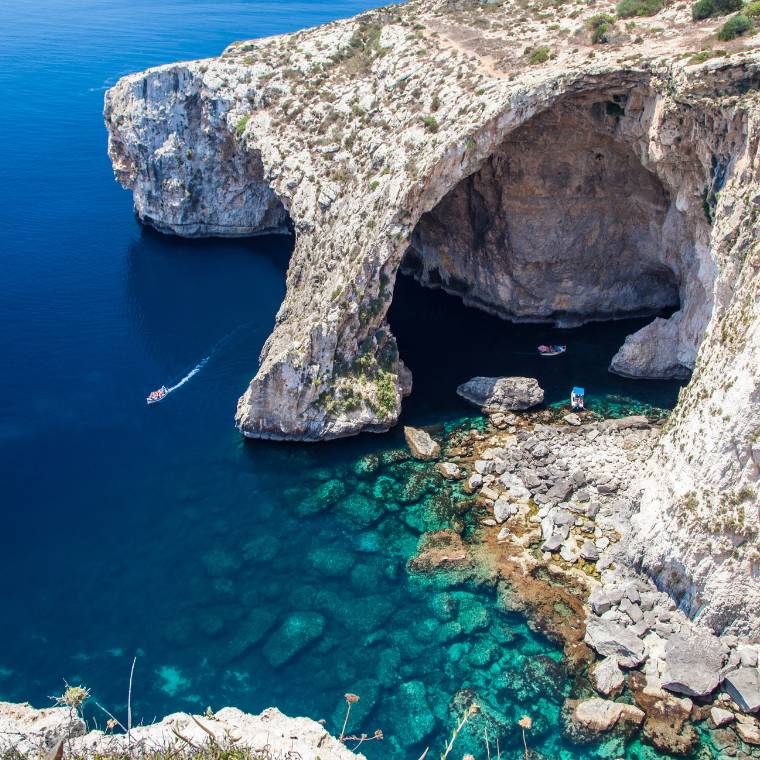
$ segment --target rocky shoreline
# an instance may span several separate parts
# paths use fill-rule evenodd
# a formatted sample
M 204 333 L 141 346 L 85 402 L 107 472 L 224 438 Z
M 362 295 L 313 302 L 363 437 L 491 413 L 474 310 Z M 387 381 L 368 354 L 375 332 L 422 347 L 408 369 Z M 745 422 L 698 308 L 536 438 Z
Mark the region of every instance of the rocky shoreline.
M 462 429 L 442 443 L 440 459 L 435 465 L 444 478 L 461 479 L 465 491 L 474 495 L 479 524 L 471 544 L 454 533 L 421 543 L 420 555 L 410 564 L 416 570 L 464 568 L 478 563 L 489 564 L 499 582 L 500 598 L 507 608 L 525 612 L 536 629 L 565 646 L 565 665 L 576 678 L 572 695 L 565 702 L 562 731 L 574 742 L 585 743 L 609 736 L 621 742 L 639 734 L 645 743 L 671 755 L 690 756 L 705 738 L 722 757 L 760 757 L 760 694 L 759 647 L 730 635 L 718 636 L 693 622 L 649 578 L 635 571 L 627 561 L 626 542 L 631 530 L 631 518 L 639 509 L 638 476 L 662 435 L 663 421 L 640 416 L 602 420 L 589 413 L 544 410 L 524 413 L 496 412 L 485 429 Z M 416 431 L 416 443 L 421 446 L 425 431 Z
M 226 707 L 215 713 L 208 711 L 202 715 L 174 713 L 153 724 L 136 726 L 128 732 L 114 721 L 113 727 L 106 730 L 89 730 L 76 711 L 64 706 L 36 709 L 27 704 L 0 703 L 0 751 L 4 756 L 25 757 L 57 756 L 59 750 L 69 757 L 89 758 L 106 757 L 180 756 L 201 754 L 203 750 L 247 752 L 258 760 L 277 760 L 296 757 L 302 760 L 347 760 L 354 757 L 363 760 L 364 755 L 353 752 L 337 739 L 329 734 L 319 722 L 304 717 L 290 718 L 274 708 L 268 708 L 258 715 L 247 714 L 234 707 Z

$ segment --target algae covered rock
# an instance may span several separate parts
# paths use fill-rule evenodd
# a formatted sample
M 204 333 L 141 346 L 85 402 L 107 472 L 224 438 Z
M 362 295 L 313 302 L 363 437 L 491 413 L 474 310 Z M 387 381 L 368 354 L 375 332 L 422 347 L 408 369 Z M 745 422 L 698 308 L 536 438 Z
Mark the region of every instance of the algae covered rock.
M 335 479 L 331 479 L 321 485 L 313 491 L 304 496 L 296 505 L 295 510 L 299 516 L 307 516 L 321 512 L 331 507 L 345 495 L 346 491 L 346 486 L 341 480 Z
M 435 727 L 435 718 L 428 703 L 424 685 L 421 681 L 410 681 L 401 684 L 394 694 L 384 700 L 389 723 L 392 728 L 392 732 L 402 746 L 409 746 L 421 742 L 428 737 Z
M 325 617 L 317 612 L 307 611 L 301 611 L 289 614 L 284 621 L 268 638 L 263 648 L 264 655 L 269 663 L 274 667 L 279 667 L 285 663 L 321 636 L 324 630 L 325 624 Z
M 275 612 L 267 608 L 252 611 L 248 616 L 236 624 L 234 633 L 227 646 L 228 657 L 233 660 L 243 655 L 259 642 L 276 623 L 278 616 Z

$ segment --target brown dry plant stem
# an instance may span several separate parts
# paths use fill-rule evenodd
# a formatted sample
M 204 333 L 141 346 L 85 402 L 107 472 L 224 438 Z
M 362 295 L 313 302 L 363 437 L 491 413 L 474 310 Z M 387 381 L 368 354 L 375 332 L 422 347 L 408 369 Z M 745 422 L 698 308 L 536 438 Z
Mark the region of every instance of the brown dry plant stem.
M 347 725 L 352 704 L 359 701 L 359 697 L 355 694 L 350 693 L 346 693 L 344 696 L 347 704 L 347 709 L 343 725 L 340 734 L 339 741 L 344 742 L 345 732 Z
M 453 732 L 451 739 L 447 745 L 443 755 L 441 756 L 441 760 L 445 760 L 449 755 L 452 749 L 457 736 L 471 716 L 478 712 L 479 708 L 477 704 L 472 703 Z
M 522 728 L 522 736 L 524 745 L 525 753 L 525 760 L 529 760 L 529 754 L 526 737 L 525 730 L 532 728 L 532 719 L 528 716 L 524 716 L 518 721 L 518 725 Z

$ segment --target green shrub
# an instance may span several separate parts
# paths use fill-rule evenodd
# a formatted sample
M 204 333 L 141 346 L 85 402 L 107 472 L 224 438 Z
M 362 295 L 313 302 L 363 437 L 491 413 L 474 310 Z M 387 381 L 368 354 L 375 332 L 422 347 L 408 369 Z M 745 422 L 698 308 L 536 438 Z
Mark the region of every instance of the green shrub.
M 424 125 L 427 130 L 434 133 L 438 131 L 439 127 L 437 120 L 434 116 L 430 115 L 426 116 L 422 119 Z
M 742 14 L 737 14 L 731 18 L 722 26 L 717 35 L 718 39 L 722 41 L 726 41 L 731 40 L 743 34 L 752 28 L 752 21 L 746 16 Z
M 619 18 L 624 18 L 650 16 L 657 14 L 662 9 L 663 5 L 662 0 L 621 0 L 616 7 L 616 13 Z
M 593 15 L 587 22 L 587 28 L 592 31 L 592 43 L 597 44 L 603 44 L 609 42 L 608 35 L 610 27 L 614 24 L 615 20 L 611 15 L 604 13 Z
M 694 21 L 725 15 L 740 10 L 743 5 L 743 0 L 698 0 L 692 6 L 692 17 Z
M 529 63 L 532 65 L 540 64 L 544 63 L 549 60 L 550 56 L 550 49 L 546 46 L 540 46 L 530 54 Z
M 241 137 L 243 134 L 251 115 L 246 114 L 239 119 L 234 126 L 234 131 L 237 137 Z
M 748 4 L 742 9 L 742 14 L 750 18 L 754 18 L 760 16 L 760 0 L 756 0 Z

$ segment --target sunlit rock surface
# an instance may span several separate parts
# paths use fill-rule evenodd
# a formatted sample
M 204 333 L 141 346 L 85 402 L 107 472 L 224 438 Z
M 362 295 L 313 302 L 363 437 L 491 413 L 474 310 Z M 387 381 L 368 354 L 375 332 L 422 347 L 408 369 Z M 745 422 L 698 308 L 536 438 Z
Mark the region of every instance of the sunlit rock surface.
M 509 3 L 487 10 L 428 0 L 384 9 L 296 34 L 233 44 L 217 59 L 164 66 L 124 78 L 106 94 L 105 114 L 116 177 L 134 191 L 137 213 L 159 229 L 186 234 L 243 234 L 293 228 L 296 238 L 285 298 L 252 380 L 237 406 L 236 424 L 247 437 L 316 441 L 390 428 L 412 383 L 385 317 L 402 261 L 425 283 L 459 293 L 468 302 L 506 316 L 572 323 L 670 307 L 679 309 L 669 320 L 632 337 L 612 367 L 631 376 L 679 376 L 694 368 L 693 378 L 641 480 L 644 491 L 629 558 L 669 591 L 688 614 L 711 627 L 760 638 L 760 563 L 756 485 L 760 460 L 758 269 L 758 108 L 759 57 L 751 36 L 726 45 L 727 54 L 698 64 L 690 59 L 723 19 L 693 25 L 687 2 L 677 2 L 628 31 L 620 22 L 610 45 L 593 45 L 585 25 L 589 16 L 614 6 L 553 7 L 530 21 Z M 547 45 L 551 55 L 543 64 L 530 65 L 525 46 Z

